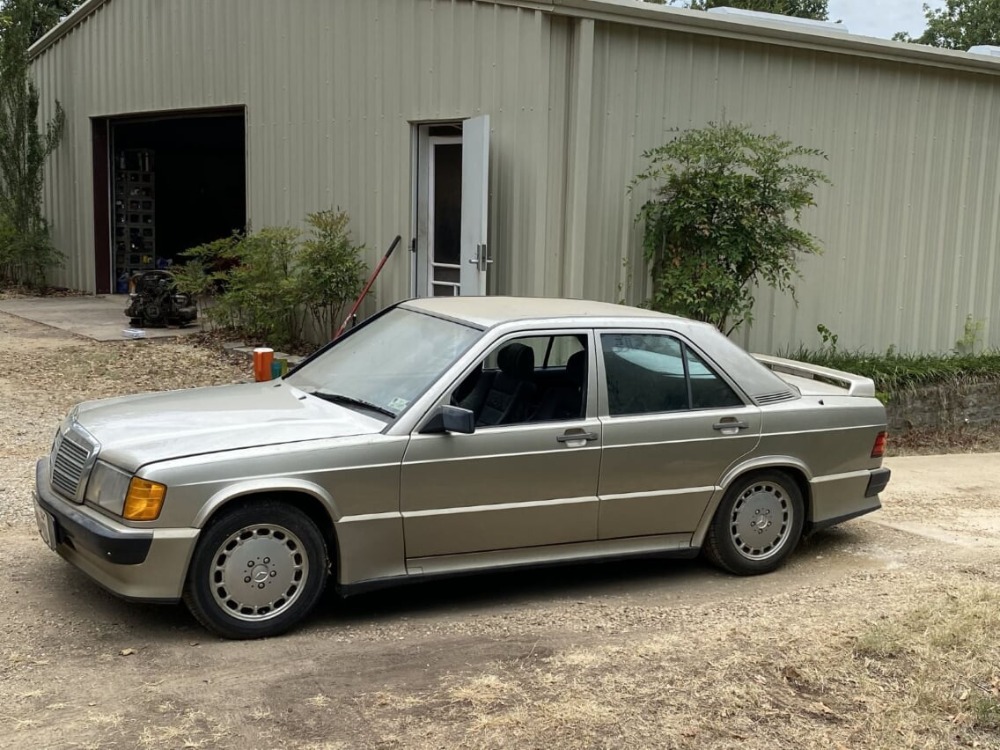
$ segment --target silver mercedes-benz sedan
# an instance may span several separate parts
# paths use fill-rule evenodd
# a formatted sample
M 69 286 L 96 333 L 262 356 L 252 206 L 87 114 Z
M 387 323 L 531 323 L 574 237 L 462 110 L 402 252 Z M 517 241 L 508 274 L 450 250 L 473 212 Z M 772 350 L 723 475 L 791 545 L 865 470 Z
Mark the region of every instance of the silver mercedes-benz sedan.
M 75 407 L 58 430 L 50 456 L 37 462 L 36 513 L 40 534 L 49 546 L 104 587 L 130 600 L 183 601 L 210 630 L 229 638 L 267 637 L 285 631 L 308 615 L 331 578 L 341 593 L 471 571 L 640 555 L 706 556 L 726 571 L 745 576 L 774 570 L 791 554 L 803 534 L 876 510 L 890 472 L 882 467 L 887 418 L 870 379 L 777 358 L 749 355 L 709 325 L 641 309 L 577 300 L 482 297 L 413 300 L 390 307 L 324 348 L 281 380 L 91 401 Z

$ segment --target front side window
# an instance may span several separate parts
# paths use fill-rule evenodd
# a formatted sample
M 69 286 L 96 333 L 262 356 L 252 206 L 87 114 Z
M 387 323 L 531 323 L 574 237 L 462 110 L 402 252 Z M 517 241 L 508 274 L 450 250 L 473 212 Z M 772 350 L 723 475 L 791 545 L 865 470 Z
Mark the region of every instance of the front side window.
M 681 411 L 685 410 L 742 406 L 743 402 L 726 382 L 715 373 L 704 360 L 678 339 L 662 334 L 613 333 L 601 335 L 607 385 L 609 415 L 617 416 Z
M 578 419 L 582 419 L 585 414 L 588 369 L 587 336 L 580 334 L 528 336 L 507 340 L 495 347 L 456 388 L 451 399 L 452 403 L 475 412 L 477 425 L 482 427 Z
M 361 409 L 367 409 L 391 417 L 397 416 L 437 381 L 446 370 L 482 336 L 482 331 L 470 326 L 403 308 L 394 308 L 361 328 L 288 377 L 289 383 L 315 396 Z

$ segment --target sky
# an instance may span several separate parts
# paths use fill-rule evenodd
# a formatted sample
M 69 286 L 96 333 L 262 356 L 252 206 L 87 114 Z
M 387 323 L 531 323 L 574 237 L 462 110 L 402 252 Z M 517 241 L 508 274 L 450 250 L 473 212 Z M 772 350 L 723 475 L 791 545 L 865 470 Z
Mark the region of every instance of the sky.
M 945 6 L 944 0 L 828 0 L 829 19 L 842 21 L 851 33 L 890 39 L 896 32 L 905 31 L 914 36 L 921 34 L 925 27 L 925 18 L 922 7 L 925 3 L 936 9 Z

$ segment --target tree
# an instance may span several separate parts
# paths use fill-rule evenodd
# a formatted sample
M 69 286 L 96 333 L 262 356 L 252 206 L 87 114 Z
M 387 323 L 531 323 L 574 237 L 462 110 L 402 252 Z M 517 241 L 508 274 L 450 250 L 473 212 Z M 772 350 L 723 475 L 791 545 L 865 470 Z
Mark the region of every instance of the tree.
M 28 33 L 29 43 L 33 43 L 59 22 L 59 20 L 70 13 L 84 1 L 82 0 L 34 0 L 27 4 L 31 6 L 31 19 L 28 23 Z M 7 0 L 7 2 L 0 2 L 0 15 L 10 23 L 13 14 L 12 7 L 19 4 L 14 0 Z M 0 19 L 0 29 L 5 25 Z
M 977 45 L 1000 45 L 1000 0 L 947 0 L 946 7 L 934 10 L 925 3 L 923 7 L 928 27 L 919 37 L 913 37 L 903 31 L 894 35 L 893 40 L 929 45 L 939 47 L 964 50 Z
M 717 7 L 730 7 L 771 13 L 794 17 L 821 20 L 828 20 L 828 0 L 670 0 L 669 4 L 697 10 L 705 10 Z M 661 0 L 645 0 L 658 4 L 668 4 Z
M 0 29 L 0 281 L 43 286 L 46 271 L 59 260 L 59 254 L 52 245 L 41 209 L 45 161 L 61 140 L 65 119 L 64 110 L 57 104 L 55 115 L 40 132 L 38 123 L 39 95 L 29 73 L 28 49 L 35 9 L 33 0 L 8 0 L 3 9 L 3 25 Z
M 798 227 L 803 209 L 814 205 L 813 191 L 818 182 L 829 182 L 820 170 L 797 163 L 803 159 L 827 158 L 823 152 L 795 145 L 775 135 L 756 135 L 747 126 L 711 123 L 704 128 L 685 131 L 665 145 L 644 153 L 649 168 L 634 179 L 629 190 L 651 182 L 653 195 L 640 209 L 638 218 L 644 223 L 643 250 L 651 271 L 652 293 L 649 303 L 652 308 L 712 323 L 726 334 L 752 319 L 755 288 L 763 284 L 794 294 L 793 280 L 798 277 L 797 256 L 821 252 L 816 238 Z

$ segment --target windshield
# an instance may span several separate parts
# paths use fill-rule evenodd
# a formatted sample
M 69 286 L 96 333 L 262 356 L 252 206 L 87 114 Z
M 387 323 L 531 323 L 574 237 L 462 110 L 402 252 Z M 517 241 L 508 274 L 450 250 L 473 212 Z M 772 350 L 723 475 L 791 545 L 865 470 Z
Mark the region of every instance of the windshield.
M 467 325 L 400 308 L 394 308 L 341 341 L 288 377 L 287 382 L 305 391 L 338 403 L 396 416 L 435 383 L 447 368 L 482 336 L 482 331 Z

